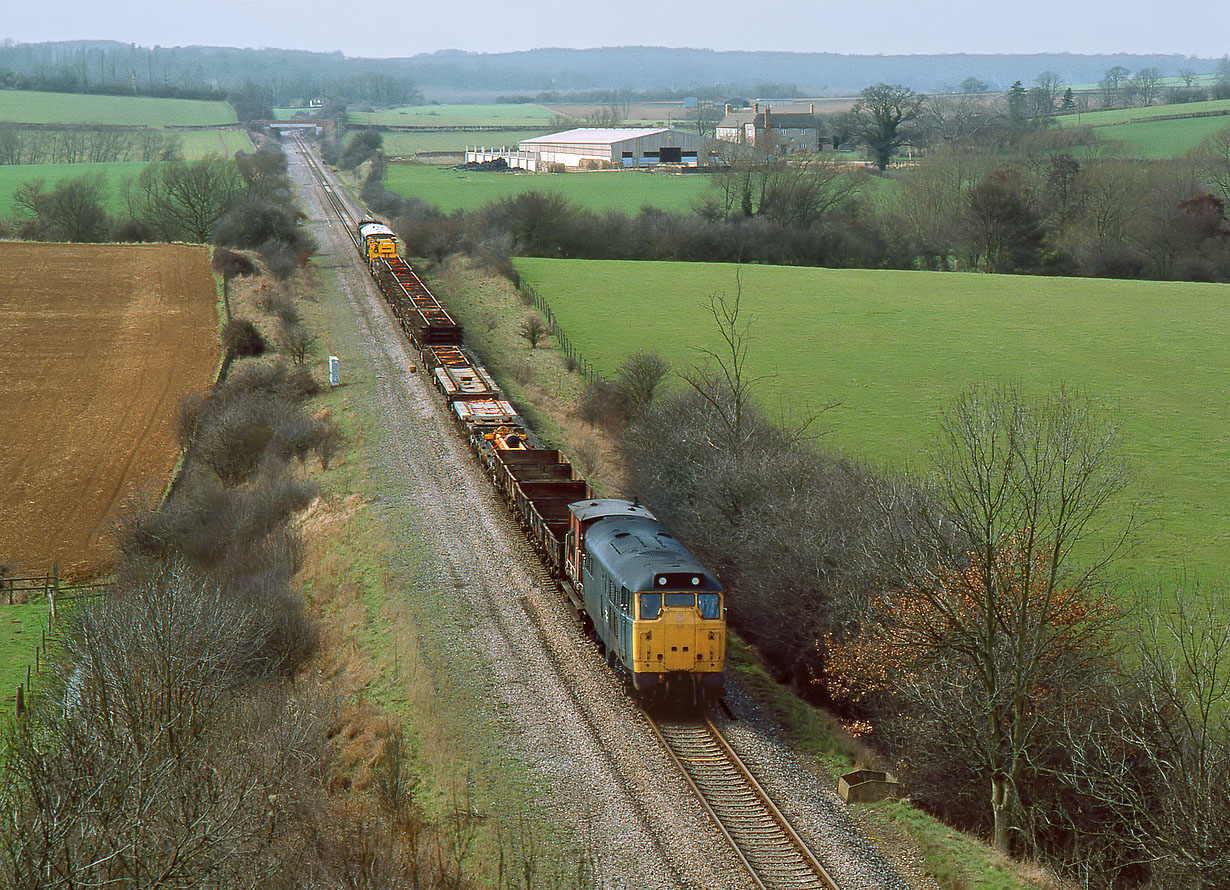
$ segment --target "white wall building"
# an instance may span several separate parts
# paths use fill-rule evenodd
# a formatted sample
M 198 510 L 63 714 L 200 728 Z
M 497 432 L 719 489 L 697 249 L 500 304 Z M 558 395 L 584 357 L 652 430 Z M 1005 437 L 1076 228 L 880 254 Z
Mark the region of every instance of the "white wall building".
M 570 169 L 598 169 L 651 167 L 660 164 L 691 166 L 706 165 L 719 152 L 714 140 L 691 133 L 664 128 L 579 128 L 520 141 L 516 151 L 475 148 L 466 150 L 466 162 L 485 162 L 503 158 L 509 166 L 534 171 L 546 171 L 557 165 Z

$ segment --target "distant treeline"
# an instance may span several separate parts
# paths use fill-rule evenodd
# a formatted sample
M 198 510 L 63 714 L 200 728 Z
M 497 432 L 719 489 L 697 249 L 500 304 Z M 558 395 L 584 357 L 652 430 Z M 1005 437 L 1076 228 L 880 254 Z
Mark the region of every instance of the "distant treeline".
M 505 53 L 472 53 L 450 50 L 398 59 L 357 59 L 340 54 L 276 49 L 241 49 L 214 47 L 146 47 L 109 41 L 68 42 L 0 45 L 0 86 L 85 92 L 119 92 L 199 98 L 234 91 L 248 80 L 269 90 L 273 105 L 289 105 L 320 95 L 347 104 L 393 105 L 420 102 L 422 88 L 493 94 L 627 90 L 667 91 L 661 98 L 692 95 L 721 83 L 721 93 L 786 96 L 802 93 L 857 91 L 870 82 L 884 81 L 930 92 L 952 89 L 971 77 L 993 89 L 1007 89 L 1015 80 L 1030 81 L 1043 70 L 1057 72 L 1067 83 L 1098 82 L 1107 70 L 1119 66 L 1132 70 L 1155 68 L 1165 75 L 1213 73 L 1217 60 L 1174 55 L 1040 53 L 1011 55 L 862 55 L 628 47 L 585 49 L 542 49 Z
M 146 47 L 109 41 L 74 41 L 70 42 L 0 45 L 0 88 L 117 95 L 137 95 L 191 99 L 232 100 L 237 93 L 263 92 L 265 106 L 305 104 L 310 97 L 325 96 L 340 104 L 409 104 L 423 100 L 410 73 L 396 62 L 344 58 L 340 53 L 326 54 L 274 49 L 241 49 L 206 47 Z

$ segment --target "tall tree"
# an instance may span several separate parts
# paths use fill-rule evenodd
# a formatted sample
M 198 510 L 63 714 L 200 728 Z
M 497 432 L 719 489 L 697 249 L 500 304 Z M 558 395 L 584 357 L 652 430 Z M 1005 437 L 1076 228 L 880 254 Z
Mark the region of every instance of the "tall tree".
M 883 685 L 896 684 L 939 713 L 963 714 L 966 756 L 976 760 L 972 771 L 984 781 L 996 848 L 1008 853 L 1022 825 L 1021 789 L 1043 744 L 1063 730 L 1046 718 L 1079 690 L 1107 651 L 1112 612 L 1103 582 L 1106 569 L 1125 550 L 1135 526 L 1135 512 L 1122 502 L 1128 475 L 1119 454 L 1119 431 L 1087 401 L 1061 388 L 1042 400 L 1027 399 L 1018 389 L 977 387 L 962 394 L 943 415 L 929 497 L 893 496 L 885 504 L 894 520 L 885 562 L 894 581 L 857 639 L 871 656 L 852 659 Z
M 850 112 L 850 133 L 867 148 L 879 169 L 884 170 L 900 147 L 910 142 L 913 124 L 921 113 L 924 102 L 923 96 L 904 86 L 880 83 L 864 89 Z

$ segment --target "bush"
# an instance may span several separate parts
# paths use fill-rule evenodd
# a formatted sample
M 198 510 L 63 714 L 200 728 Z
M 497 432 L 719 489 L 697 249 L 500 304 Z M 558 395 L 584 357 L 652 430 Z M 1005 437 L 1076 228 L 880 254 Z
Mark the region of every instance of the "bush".
M 221 247 L 215 247 L 212 254 L 211 267 L 215 273 L 226 278 L 253 276 L 257 271 L 255 264 L 244 254 Z
M 267 349 L 267 345 L 263 337 L 253 323 L 245 319 L 233 319 L 224 325 L 221 336 L 222 343 L 225 349 L 236 357 L 256 357 L 264 354 Z

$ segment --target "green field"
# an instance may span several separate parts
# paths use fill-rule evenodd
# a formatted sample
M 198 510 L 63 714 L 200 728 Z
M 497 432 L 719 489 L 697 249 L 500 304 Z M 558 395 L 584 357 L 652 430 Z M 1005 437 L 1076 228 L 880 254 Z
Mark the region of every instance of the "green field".
M 13 211 L 12 199 L 15 192 L 23 183 L 35 179 L 42 179 L 48 188 L 65 179 L 72 179 L 101 172 L 106 183 L 107 195 L 106 207 L 111 214 L 120 214 L 125 208 L 123 195 L 124 183 L 139 174 L 146 165 L 141 162 L 121 162 L 117 163 L 98 163 L 35 165 L 0 165 L 0 217 L 9 217 Z
M 1125 151 L 1130 156 L 1148 158 L 1173 158 L 1178 157 L 1197 147 L 1207 138 L 1218 131 L 1230 127 L 1230 116 L 1219 116 L 1174 120 L 1148 120 L 1111 126 L 1102 126 L 1095 128 L 1094 133 L 1104 141 L 1122 143 Z
M 48 606 L 44 600 L 23 604 L 7 605 L 7 598 L 0 606 L 0 723 L 4 723 L 14 715 L 17 684 L 26 685 L 26 665 L 33 667 L 35 652 L 41 641 L 42 629 L 48 616 Z
M 521 140 L 543 135 L 546 131 L 542 129 L 534 130 L 511 129 L 491 131 L 462 131 L 387 132 L 382 134 L 385 155 L 389 157 L 410 157 L 419 152 L 455 151 L 459 153 L 472 146 L 499 148 L 514 148 Z
M 826 442 L 863 457 L 900 466 L 915 464 L 935 434 L 937 410 L 963 388 L 977 381 L 1018 381 L 1039 392 L 1060 380 L 1084 388 L 1096 401 L 1121 412 L 1130 460 L 1160 519 L 1148 528 L 1149 538 L 1130 569 L 1145 581 L 1182 566 L 1206 577 L 1226 577 L 1230 542 L 1230 354 L 1224 341 L 1230 330 L 1230 285 L 747 266 L 742 268 L 744 307 L 754 316 L 749 371 L 767 378 L 758 386 L 770 412 L 800 419 L 825 402 L 840 400 L 842 406 L 823 415 Z M 517 261 L 519 272 L 550 302 L 562 328 L 587 359 L 608 373 L 636 348 L 655 348 L 684 370 L 698 359 L 693 346 L 717 344 L 713 323 L 698 305 L 710 292 L 733 292 L 736 266 L 722 264 L 574 261 L 524 258 Z
M 0 90 L 0 121 L 48 124 L 100 124 L 155 127 L 235 124 L 237 120 L 234 109 L 226 102 L 136 97 L 123 97 L 8 90 Z
M 233 157 L 237 151 L 251 152 L 255 149 L 251 140 L 242 128 L 229 129 L 173 131 L 173 135 L 179 137 L 182 142 L 184 159 L 195 160 L 211 154 L 223 157 Z
M 1190 103 L 1094 111 L 1073 115 L 1069 114 L 1056 117 L 1055 120 L 1062 126 L 1087 125 L 1097 127 L 1178 115 L 1187 115 L 1199 113 L 1218 112 L 1230 115 L 1230 100 L 1215 100 Z
M 533 190 L 557 193 L 593 211 L 619 210 L 635 215 L 643 205 L 667 210 L 687 211 L 693 200 L 702 196 L 708 189 L 708 176 L 703 174 L 666 174 L 635 171 L 584 172 L 556 174 L 518 174 L 473 172 L 420 164 L 395 164 L 387 167 L 386 188 L 407 197 L 414 197 L 447 211 L 475 209 L 495 200 Z
M 1093 127 L 1095 135 L 1105 142 L 1120 143 L 1127 155 L 1146 158 L 1168 158 L 1181 156 L 1197 146 L 1215 132 L 1230 126 L 1230 99 L 1192 103 L 1109 110 L 1056 117 L 1061 126 L 1089 125 Z M 1172 116 L 1208 112 L 1225 112 L 1214 116 L 1165 119 Z
M 495 126 L 513 128 L 531 126 L 548 126 L 556 116 L 554 112 L 540 105 L 528 104 L 494 104 L 490 105 L 439 105 L 407 106 L 376 112 L 348 112 L 348 119 L 351 124 L 365 124 L 387 126 L 437 127 Z

